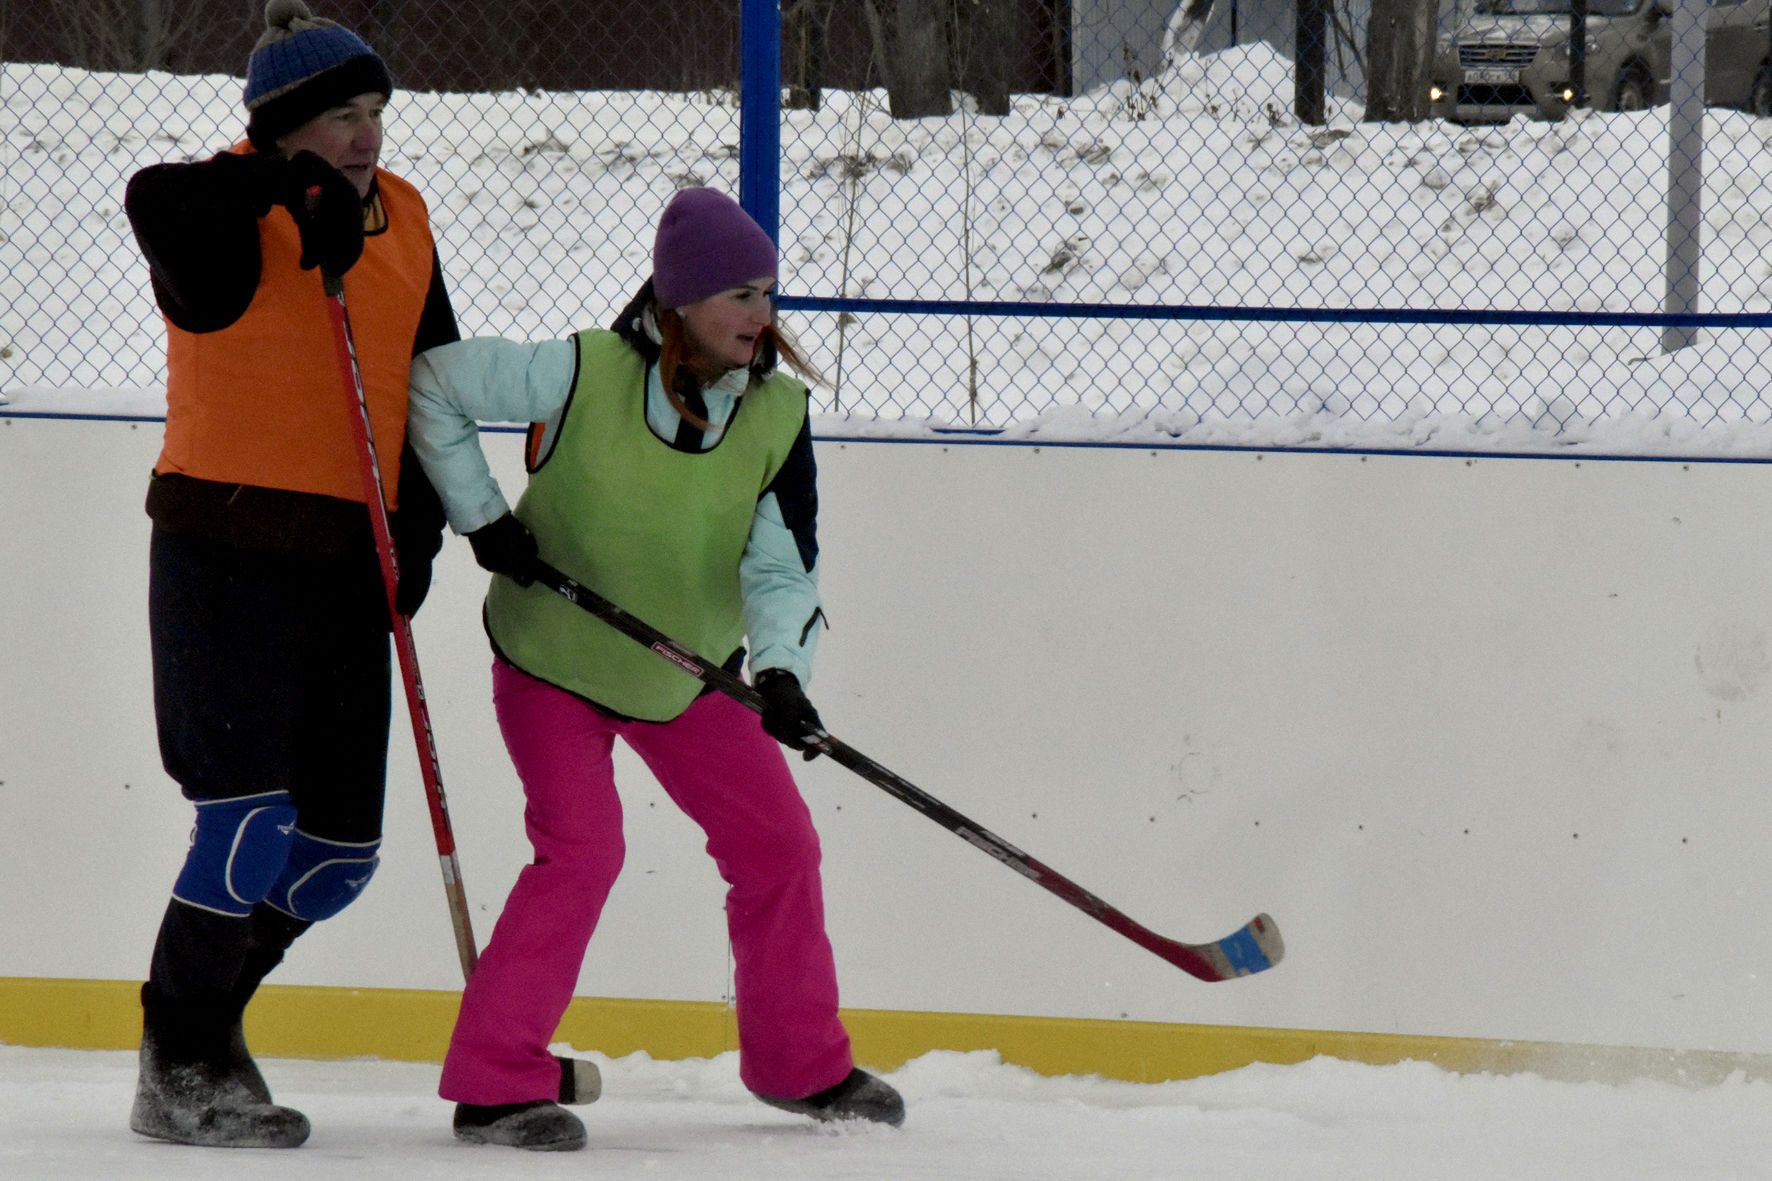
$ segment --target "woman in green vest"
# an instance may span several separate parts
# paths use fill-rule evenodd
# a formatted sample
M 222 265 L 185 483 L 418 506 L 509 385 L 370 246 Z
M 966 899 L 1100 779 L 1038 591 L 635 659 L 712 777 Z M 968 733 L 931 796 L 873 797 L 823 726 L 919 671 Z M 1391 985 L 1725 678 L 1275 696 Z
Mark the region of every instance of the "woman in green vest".
M 679 191 L 660 216 L 651 277 L 611 326 L 536 345 L 481 337 L 430 350 L 414 362 L 409 433 L 456 532 L 468 536 L 480 565 L 494 573 L 483 613 L 493 650 L 494 710 L 526 795 L 526 826 L 536 859 L 521 872 L 465 993 L 439 1085 L 463 1141 L 566 1150 L 585 1144 L 583 1123 L 556 1103 L 561 1071 L 547 1046 L 573 993 L 588 942 L 623 860 L 621 815 L 610 756 L 618 737 L 638 754 L 676 804 L 702 828 L 724 881 L 736 977 L 741 1079 L 765 1103 L 817 1118 L 903 1122 L 903 1100 L 887 1083 L 855 1068 L 839 1006 L 832 950 L 824 929 L 819 840 L 777 741 L 810 756 L 823 725 L 804 693 L 822 615 L 817 588 L 816 491 L 806 386 L 776 369 L 778 358 L 805 375 L 810 370 L 774 324 L 775 244 L 734 200 L 710 188 Z M 766 702 L 761 719 L 532 580 L 538 557 L 691 647 L 743 667 Z M 481 453 L 476 421 L 529 421 L 527 490 L 510 510 Z

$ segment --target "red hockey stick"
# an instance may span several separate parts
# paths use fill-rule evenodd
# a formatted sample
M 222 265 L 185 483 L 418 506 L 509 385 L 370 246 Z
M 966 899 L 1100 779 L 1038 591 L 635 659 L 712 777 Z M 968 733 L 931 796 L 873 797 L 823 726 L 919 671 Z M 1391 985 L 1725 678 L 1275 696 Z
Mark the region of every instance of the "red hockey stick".
M 386 501 L 341 279 L 322 270 L 322 277 L 363 485 L 378 554 L 399 663 L 459 955 L 464 978 L 471 975 L 478 960 L 442 782 L 437 749 L 419 671 L 410 620 L 394 607 L 399 571 Z

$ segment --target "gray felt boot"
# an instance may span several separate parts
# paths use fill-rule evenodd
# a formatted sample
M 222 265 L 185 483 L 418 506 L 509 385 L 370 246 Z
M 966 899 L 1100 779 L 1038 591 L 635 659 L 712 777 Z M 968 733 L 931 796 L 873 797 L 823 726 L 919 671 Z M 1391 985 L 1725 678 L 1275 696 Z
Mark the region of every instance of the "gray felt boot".
M 821 1121 L 860 1120 L 900 1126 L 905 1118 L 904 1102 L 897 1091 L 886 1082 L 860 1069 L 853 1069 L 846 1078 L 834 1086 L 801 1099 L 791 1100 L 761 1095 L 756 1096 L 765 1103 L 780 1109 L 808 1116 Z
M 456 1104 L 453 1124 L 454 1135 L 465 1143 L 496 1144 L 538 1151 L 568 1151 L 582 1149 L 587 1141 L 584 1125 L 576 1116 L 551 1100 L 536 1100 L 522 1103 L 491 1105 Z

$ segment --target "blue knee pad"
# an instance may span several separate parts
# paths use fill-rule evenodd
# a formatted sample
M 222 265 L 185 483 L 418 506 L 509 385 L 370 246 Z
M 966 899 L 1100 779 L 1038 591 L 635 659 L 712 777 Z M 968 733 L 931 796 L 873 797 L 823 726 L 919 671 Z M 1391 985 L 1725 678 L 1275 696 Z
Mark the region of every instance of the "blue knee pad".
M 186 904 L 227 915 L 244 916 L 265 896 L 283 870 L 294 839 L 296 811 L 287 792 L 276 791 L 242 798 L 199 801 L 191 846 L 172 895 Z
M 292 847 L 281 875 L 272 886 L 266 899 L 271 905 L 299 919 L 317 921 L 332 917 L 357 898 L 377 868 L 380 840 L 358 843 L 328 841 L 296 830 Z

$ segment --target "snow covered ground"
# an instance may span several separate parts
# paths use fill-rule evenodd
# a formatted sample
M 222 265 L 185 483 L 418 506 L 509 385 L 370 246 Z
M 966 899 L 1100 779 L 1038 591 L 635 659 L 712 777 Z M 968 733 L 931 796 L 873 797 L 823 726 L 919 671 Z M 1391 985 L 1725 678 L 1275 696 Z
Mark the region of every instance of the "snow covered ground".
M 1376 1067 L 1323 1059 L 1292 1066 L 1254 1066 L 1208 1078 L 1154 1085 L 1035 1075 L 982 1054 L 926 1054 L 889 1076 L 908 1098 L 904 1128 L 829 1129 L 765 1107 L 743 1093 L 732 1056 L 680 1062 L 601 1058 L 606 1097 L 581 1112 L 590 1138 L 583 1153 L 555 1155 L 456 1144 L 449 1131 L 450 1106 L 435 1096 L 436 1067 L 408 1063 L 268 1060 L 264 1070 L 278 1098 L 307 1112 L 316 1130 L 296 1151 L 226 1151 L 173 1146 L 136 1137 L 125 1125 L 135 1077 L 131 1053 L 0 1048 L 0 1174 L 16 1181 L 233 1181 L 237 1178 L 465 1181 L 482 1178 L 629 1178 L 647 1181 L 861 1181 L 1156 1181 L 1744 1181 L 1772 1176 L 1772 1086 L 1735 1080 L 1695 1092 L 1664 1084 L 1568 1084 L 1531 1077 L 1456 1076 L 1421 1063 Z

